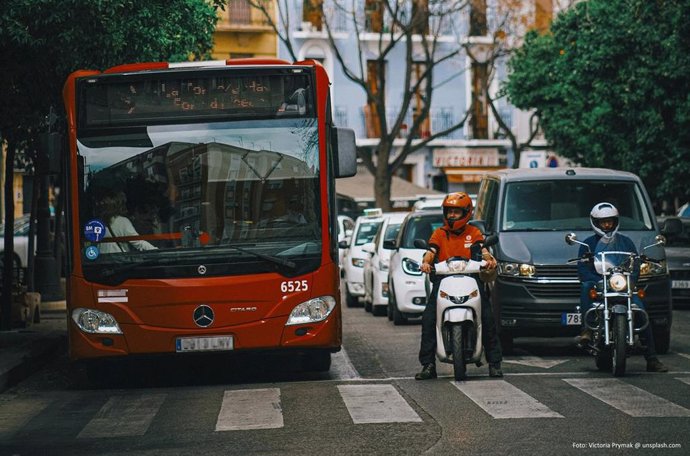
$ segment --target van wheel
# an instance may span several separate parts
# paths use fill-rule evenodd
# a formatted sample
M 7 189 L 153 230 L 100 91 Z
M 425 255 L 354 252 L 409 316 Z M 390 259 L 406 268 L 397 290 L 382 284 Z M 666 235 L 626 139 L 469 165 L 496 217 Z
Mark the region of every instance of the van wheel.
M 371 300 L 370 300 L 365 297 L 364 300 L 364 308 L 366 312 L 372 312 L 372 304 Z
M 407 319 L 398 309 L 396 304 L 393 309 L 393 319 L 394 325 L 398 326 L 407 323 Z
M 653 328 L 654 338 L 655 347 L 657 354 L 666 354 L 670 347 L 670 330 L 667 328 L 657 327 Z
M 393 321 L 393 313 L 395 305 L 395 295 L 392 286 L 392 284 L 389 280 L 389 297 L 387 307 L 387 317 L 389 321 Z
M 386 307 L 382 306 L 373 306 L 372 309 L 372 314 L 375 316 L 381 316 L 386 315 Z
M 512 354 L 514 350 L 514 338 L 512 334 L 505 332 L 500 332 L 499 337 L 503 354 Z
M 347 307 L 357 307 L 359 303 L 358 299 L 357 297 L 352 295 L 348 292 L 346 287 L 346 303 Z

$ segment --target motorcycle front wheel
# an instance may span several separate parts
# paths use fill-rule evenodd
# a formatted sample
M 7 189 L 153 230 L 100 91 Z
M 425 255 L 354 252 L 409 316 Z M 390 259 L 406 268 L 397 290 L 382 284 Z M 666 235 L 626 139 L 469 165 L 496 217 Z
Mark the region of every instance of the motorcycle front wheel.
M 464 358 L 464 348 L 466 345 L 466 340 L 467 334 L 462 325 L 460 324 L 455 324 L 450 327 L 451 333 L 452 345 L 454 372 L 454 377 L 456 381 L 463 381 L 466 377 L 466 366 Z
M 615 314 L 613 322 L 613 342 L 612 371 L 614 376 L 624 376 L 626 368 L 627 325 L 627 319 L 625 315 L 621 314 Z

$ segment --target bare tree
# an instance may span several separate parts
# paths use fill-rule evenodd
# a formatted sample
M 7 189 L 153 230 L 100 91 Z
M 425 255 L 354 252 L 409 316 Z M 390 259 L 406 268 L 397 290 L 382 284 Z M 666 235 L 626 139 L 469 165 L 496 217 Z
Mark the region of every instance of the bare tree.
M 391 208 L 391 178 L 404 162 L 408 155 L 427 146 L 433 141 L 464 127 L 467 121 L 476 121 L 471 105 L 454 123 L 439 131 L 421 133 L 423 126 L 428 122 L 435 88 L 450 81 L 438 81 L 434 79 L 434 70 L 444 63 L 468 55 L 472 62 L 480 62 L 488 68 L 480 90 L 498 124 L 496 134 L 510 138 L 514 151 L 519 152 L 527 143 L 521 143 L 500 115 L 497 105 L 502 95 L 495 96 L 490 93 L 497 63 L 504 62 L 517 41 L 508 34 L 519 31 L 521 22 L 517 18 L 525 8 L 516 7 L 517 0 L 498 0 L 501 7 L 493 11 L 493 19 L 487 28 L 485 0 L 381 0 L 369 2 L 381 8 L 381 16 L 375 19 L 379 24 L 376 57 L 372 60 L 365 57 L 366 44 L 361 39 L 361 33 L 368 30 L 363 13 L 357 9 L 358 0 L 331 0 L 323 15 L 322 28 L 343 74 L 366 93 L 368 114 L 374 123 L 373 128 L 379 140 L 374 147 L 358 147 L 358 154 L 367 168 L 375 176 L 374 191 L 377 206 L 387 210 Z M 288 0 L 247 0 L 251 6 L 261 11 L 294 61 L 298 60 L 291 34 Z M 395 99 L 395 112 L 389 116 L 391 104 L 386 98 L 387 77 L 383 69 L 393 50 L 399 47 L 405 49 L 405 61 L 398 63 L 405 73 L 402 100 Z M 358 60 L 353 64 L 347 63 L 341 48 L 334 37 L 335 29 L 333 22 L 336 12 L 347 17 L 356 38 Z M 485 27 L 481 30 L 484 37 L 479 46 L 465 34 L 457 19 L 474 8 L 483 8 Z M 324 8 L 324 0 L 304 0 L 305 7 Z M 406 123 L 411 109 L 414 113 L 411 126 Z M 275 20 L 271 13 L 273 3 L 278 6 Z M 364 62 L 380 70 L 370 73 Z M 402 145 L 394 144 L 396 138 L 405 138 Z M 452 77 L 456 78 L 469 68 L 465 67 Z M 388 27 L 380 27 L 385 17 Z M 448 35 L 456 37 L 449 43 Z M 536 136 L 536 132 L 530 136 L 528 142 Z

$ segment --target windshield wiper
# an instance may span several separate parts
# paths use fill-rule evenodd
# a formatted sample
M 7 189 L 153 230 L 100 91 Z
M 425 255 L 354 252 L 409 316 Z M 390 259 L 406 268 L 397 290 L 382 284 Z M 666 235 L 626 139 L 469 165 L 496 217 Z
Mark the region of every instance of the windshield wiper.
M 252 255 L 258 258 L 266 260 L 279 265 L 287 267 L 291 269 L 296 269 L 296 264 L 292 261 L 288 260 L 276 256 L 268 255 L 257 252 L 233 245 L 226 245 L 223 247 L 227 247 L 243 253 Z

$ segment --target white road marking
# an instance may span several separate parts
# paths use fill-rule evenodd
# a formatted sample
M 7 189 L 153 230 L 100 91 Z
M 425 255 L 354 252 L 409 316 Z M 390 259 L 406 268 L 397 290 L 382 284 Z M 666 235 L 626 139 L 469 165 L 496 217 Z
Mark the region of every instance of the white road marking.
M 339 352 L 332 354 L 332 362 L 330 372 L 332 379 L 339 380 L 352 380 L 361 378 L 351 361 L 344 348 Z
M 676 354 L 677 354 L 683 357 L 690 359 L 690 355 L 688 354 L 676 352 Z
M 113 396 L 108 401 L 99 411 L 93 419 L 82 429 L 77 438 L 98 438 L 107 437 L 140 436 L 145 434 L 153 419 L 166 398 L 167 394 L 144 394 L 137 396 Z
M 221 431 L 267 429 L 283 428 L 284 425 L 279 388 L 267 388 L 265 389 L 250 389 L 225 391 L 215 430 Z
M 488 381 L 450 382 L 457 388 L 493 417 L 498 419 L 517 418 L 564 418 L 561 414 L 554 411 L 521 390 L 504 380 L 492 380 Z
M 6 403 L 0 403 L 0 439 L 4 439 L 9 438 L 16 433 L 23 427 L 33 418 L 45 409 L 52 401 L 48 399 L 31 398 L 27 399 L 20 399 L 16 398 Z
M 368 384 L 366 385 L 339 385 L 338 389 L 352 419 L 355 424 L 405 422 L 419 422 L 423 421 L 398 392 L 393 385 L 382 385 Z
M 690 410 L 617 379 L 611 378 L 581 379 L 563 379 L 563 380 L 593 397 L 633 417 L 683 417 L 690 416 Z
M 690 385 L 690 377 L 676 377 L 676 380 L 678 380 L 689 385 Z
M 549 360 L 545 359 L 535 356 L 513 356 L 511 357 L 507 357 L 503 359 L 503 363 L 508 363 L 524 365 L 532 367 L 537 367 L 541 368 L 548 369 L 564 363 L 570 360 L 559 359 Z

